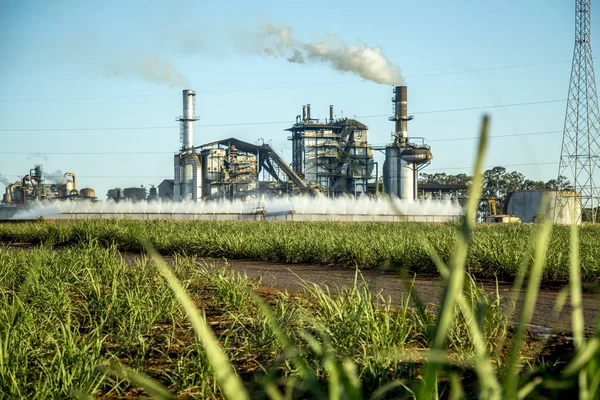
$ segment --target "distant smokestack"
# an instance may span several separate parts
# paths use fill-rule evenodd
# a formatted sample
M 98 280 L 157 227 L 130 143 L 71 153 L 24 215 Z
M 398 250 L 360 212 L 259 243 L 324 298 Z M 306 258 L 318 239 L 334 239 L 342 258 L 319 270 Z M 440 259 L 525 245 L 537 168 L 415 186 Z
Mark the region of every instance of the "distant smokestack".
M 407 107 L 407 86 L 396 86 L 394 89 L 395 96 L 392 100 L 394 104 L 394 116 L 389 119 L 395 122 L 395 134 L 401 144 L 405 143 L 408 137 L 407 126 L 407 122 L 413 118 L 408 116 Z
M 188 89 L 189 90 L 183 90 L 183 115 L 180 119 L 182 126 L 182 150 L 190 149 L 194 147 L 193 128 L 193 122 L 197 120 L 196 116 L 194 115 L 195 107 L 195 98 L 196 92 Z
M 302 110 L 302 121 L 305 122 L 306 122 L 307 116 L 307 110 L 306 105 L 303 105 Z
M 306 107 L 307 109 L 307 118 L 310 122 L 311 116 L 311 105 L 309 104 L 308 103 Z
M 329 108 L 329 118 L 330 122 L 333 122 L 334 118 L 334 112 L 333 105 L 330 105 Z

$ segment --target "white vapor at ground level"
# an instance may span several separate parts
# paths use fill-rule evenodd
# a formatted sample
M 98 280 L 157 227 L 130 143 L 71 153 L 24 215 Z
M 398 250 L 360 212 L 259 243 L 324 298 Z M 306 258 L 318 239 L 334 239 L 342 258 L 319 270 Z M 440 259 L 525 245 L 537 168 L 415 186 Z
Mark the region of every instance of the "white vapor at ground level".
M 151 201 L 134 202 L 126 201 L 115 202 L 111 201 L 101 202 L 64 202 L 60 201 L 41 204 L 18 212 L 13 219 L 33 219 L 40 217 L 51 219 L 76 219 L 111 218 L 128 219 L 221 220 L 244 219 L 271 220 L 316 220 L 365 221 L 373 220 L 392 221 L 417 221 L 442 222 L 456 220 L 463 212 L 462 208 L 455 202 L 448 200 L 421 200 L 411 201 L 385 197 L 372 198 L 368 197 L 357 198 L 349 197 L 332 198 L 296 196 L 296 197 L 271 198 L 265 197 L 252 200 L 217 200 L 194 203 L 190 202 L 173 202 Z

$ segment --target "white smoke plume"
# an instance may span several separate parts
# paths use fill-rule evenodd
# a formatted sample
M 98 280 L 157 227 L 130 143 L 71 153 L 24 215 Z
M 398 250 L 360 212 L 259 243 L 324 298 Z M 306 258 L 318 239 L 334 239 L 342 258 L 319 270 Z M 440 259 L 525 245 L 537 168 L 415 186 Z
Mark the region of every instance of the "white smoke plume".
M 348 44 L 340 39 L 332 39 L 325 41 L 307 43 L 300 41 L 293 36 L 293 28 L 285 26 L 280 26 L 269 23 L 257 34 L 258 44 L 258 51 L 262 54 L 277 58 L 282 57 L 293 63 L 321 62 L 329 65 L 336 70 L 354 73 L 365 79 L 378 83 L 400 85 L 405 83 L 400 68 L 389 61 L 383 53 L 382 47 L 376 46 L 370 47 L 359 39 L 353 44 Z
M 3 185 L 8 186 L 9 184 L 9 183 L 8 179 L 1 174 L 0 175 L 0 183 L 5 184 Z
M 64 176 L 64 174 L 61 170 L 57 170 L 53 172 L 45 172 L 44 175 L 44 179 L 49 183 L 63 184 L 67 182 L 67 180 Z
M 168 60 L 157 54 L 148 54 L 137 56 L 131 55 L 124 57 L 119 57 L 119 61 L 115 60 L 110 67 L 110 73 L 115 76 L 132 77 L 139 76 L 151 82 L 165 84 L 175 88 L 188 87 L 189 83 L 182 73 Z
M 153 50 L 141 48 L 133 41 L 127 42 L 127 37 L 123 38 L 122 42 L 117 43 L 104 41 L 97 35 L 84 31 L 75 33 L 56 42 L 48 49 L 54 55 L 58 54 L 68 67 L 81 69 L 86 75 L 90 71 L 97 71 L 109 77 L 142 78 L 147 81 L 166 85 L 180 89 L 189 85 L 188 81 L 181 71 L 163 54 Z

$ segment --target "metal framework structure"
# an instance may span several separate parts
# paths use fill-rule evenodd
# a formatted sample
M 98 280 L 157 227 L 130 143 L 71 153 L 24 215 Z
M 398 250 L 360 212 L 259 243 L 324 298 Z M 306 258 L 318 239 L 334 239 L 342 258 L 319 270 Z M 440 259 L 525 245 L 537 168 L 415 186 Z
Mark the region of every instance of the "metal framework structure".
M 306 116 L 300 120 L 298 115 L 296 124 L 286 130 L 293 134 L 287 138 L 292 141 L 292 164 L 294 172 L 303 179 L 305 183 L 315 185 L 326 192 L 328 196 L 336 196 L 346 194 L 359 195 L 368 193 L 368 183 L 371 178 L 374 167 L 373 149 L 367 140 L 368 127 L 355 119 L 334 119 L 332 106 L 330 106 L 330 119 L 323 122 L 310 118 L 310 105 L 306 105 Z
M 591 0 L 575 0 L 575 43 L 566 112 L 562 146 L 559 168 L 559 180 L 562 175 L 570 180 L 574 196 L 581 194 L 581 206 L 589 221 L 593 223 L 597 222 L 598 204 L 600 197 L 600 189 L 598 185 L 600 166 L 599 160 L 600 142 L 600 124 L 598 102 L 590 38 Z

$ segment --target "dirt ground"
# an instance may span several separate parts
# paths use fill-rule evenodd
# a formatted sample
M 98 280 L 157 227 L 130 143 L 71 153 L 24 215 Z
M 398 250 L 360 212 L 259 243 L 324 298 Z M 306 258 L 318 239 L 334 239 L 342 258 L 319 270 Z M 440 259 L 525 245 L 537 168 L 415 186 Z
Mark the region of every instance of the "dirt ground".
M 303 291 L 302 280 L 335 289 L 340 287 L 353 285 L 356 273 L 353 269 L 344 267 L 298 264 L 286 264 L 236 260 L 226 261 L 236 270 L 245 274 L 251 279 L 260 278 L 263 287 L 279 290 L 298 291 Z M 531 323 L 539 327 L 540 332 L 545 332 L 544 327 L 551 329 L 551 333 L 561 333 L 570 332 L 571 320 L 571 309 L 568 299 L 562 311 L 557 317 L 553 315 L 556 299 L 560 291 L 559 287 L 554 288 L 541 288 L 537 299 L 534 315 Z M 407 292 L 401 279 L 394 272 L 369 269 L 361 270 L 365 281 L 372 286 L 375 292 L 381 291 L 384 296 L 399 302 L 402 296 L 406 296 Z M 442 294 L 442 283 L 440 278 L 432 276 L 418 276 L 415 280 L 415 291 L 422 302 L 437 304 Z M 600 307 L 600 293 L 583 293 L 585 328 L 588 333 L 594 332 L 595 319 Z M 498 289 L 501 297 L 506 305 L 513 285 L 507 283 L 498 283 Z M 496 283 L 492 281 L 477 281 L 486 290 L 492 292 L 496 290 Z M 205 260 L 209 262 L 224 263 L 224 260 Z M 519 299 L 517 303 L 517 312 L 521 304 Z
M 329 287 L 333 289 L 353 285 L 355 277 L 355 269 L 346 267 L 303 264 L 287 264 L 239 260 L 205 259 L 201 262 L 227 264 L 240 273 L 245 273 L 249 279 L 259 279 L 263 288 L 300 293 L 303 289 L 303 281 Z M 532 321 L 532 330 L 541 334 L 569 334 L 571 323 L 571 307 L 568 299 L 560 314 L 556 316 L 554 310 L 557 297 L 562 289 L 560 285 L 545 286 L 540 289 Z M 381 292 L 385 298 L 390 297 L 393 302 L 399 302 L 408 293 L 403 282 L 395 272 L 375 269 L 362 269 L 361 273 L 365 281 L 372 286 L 373 292 Z M 443 288 L 440 277 L 417 275 L 414 281 L 415 292 L 423 303 L 438 304 Z M 600 307 L 600 293 L 583 292 L 584 324 L 586 332 L 593 333 L 595 328 L 596 320 Z M 512 284 L 500 282 L 497 287 L 505 306 L 509 304 L 508 300 L 511 294 Z M 493 293 L 496 289 L 496 282 L 488 280 L 477 281 L 486 290 Z M 121 256 L 126 260 L 132 261 L 141 255 L 122 252 Z M 17 245 L 13 244 L 4 248 L 29 248 L 26 244 Z M 517 298 L 516 308 L 518 312 L 522 302 Z M 164 257 L 168 261 L 173 257 Z M 517 296 L 522 297 L 522 290 Z

